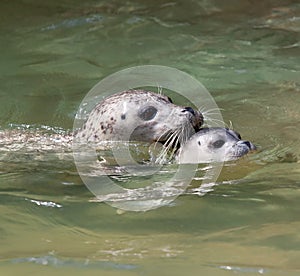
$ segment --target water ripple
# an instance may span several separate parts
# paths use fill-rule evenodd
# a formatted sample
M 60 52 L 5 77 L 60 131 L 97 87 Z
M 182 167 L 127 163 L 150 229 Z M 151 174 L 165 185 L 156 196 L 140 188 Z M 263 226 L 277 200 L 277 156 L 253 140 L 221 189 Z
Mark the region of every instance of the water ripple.
M 50 255 L 47 255 L 36 257 L 37 256 L 12 259 L 11 263 L 15 264 L 24 263 L 31 263 L 39 265 L 59 267 L 67 267 L 90 268 L 101 268 L 123 270 L 131 270 L 136 269 L 136 266 L 131 264 L 124 264 L 111 262 L 101 261 L 91 261 L 87 259 L 80 261 L 78 260 L 66 259 L 48 254 Z
M 30 199 L 26 199 L 28 198 L 24 199 L 27 200 L 39 206 L 42 206 L 56 208 L 62 208 L 63 206 L 54 202 L 50 201 L 41 201 Z
M 59 28 L 71 28 L 81 26 L 87 24 L 95 23 L 97 22 L 101 22 L 104 20 L 104 16 L 103 16 L 99 14 L 95 14 L 87 17 L 82 17 L 71 19 L 67 19 L 55 24 L 52 24 L 42 28 L 41 30 L 44 31 L 48 31 L 55 30 Z

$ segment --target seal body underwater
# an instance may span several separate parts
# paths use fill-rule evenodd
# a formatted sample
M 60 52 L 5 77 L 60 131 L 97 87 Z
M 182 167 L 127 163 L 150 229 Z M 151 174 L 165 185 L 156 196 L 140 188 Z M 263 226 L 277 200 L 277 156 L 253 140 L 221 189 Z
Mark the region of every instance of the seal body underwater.
M 128 90 L 108 97 L 103 100 L 94 107 L 81 129 L 75 134 L 75 138 L 85 142 L 121 141 L 163 142 L 170 141 L 174 138 L 179 143 L 186 140 L 192 135 L 199 130 L 203 122 L 203 117 L 201 113 L 189 107 L 178 106 L 172 103 L 171 99 L 163 95 L 149 91 L 141 90 Z
M 199 131 L 190 137 L 184 145 L 180 148 L 178 153 L 177 158 L 178 163 L 200 163 L 219 162 L 235 160 L 245 155 L 251 151 L 256 150 L 256 146 L 248 141 L 242 140 L 240 134 L 232 130 L 227 128 L 216 127 L 214 128 L 203 128 Z

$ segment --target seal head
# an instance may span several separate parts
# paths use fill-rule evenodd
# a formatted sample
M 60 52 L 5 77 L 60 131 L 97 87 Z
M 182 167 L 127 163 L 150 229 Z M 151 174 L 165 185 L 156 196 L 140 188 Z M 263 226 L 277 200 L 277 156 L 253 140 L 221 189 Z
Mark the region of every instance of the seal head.
M 203 117 L 201 113 L 190 107 L 184 107 L 173 104 L 171 98 L 150 91 L 140 90 L 128 90 L 108 97 L 95 106 L 82 128 L 75 136 L 75 137 L 88 142 L 115 141 L 131 141 L 154 142 L 170 142 L 174 138 L 173 143 L 176 139 L 178 143 L 182 143 L 199 130 L 203 122 Z
M 215 128 L 204 128 L 199 131 L 189 138 L 187 142 L 183 145 L 179 151 L 177 158 L 179 163 L 200 163 L 219 162 L 235 160 L 256 149 L 255 145 L 248 141 L 242 140 L 240 134 L 234 131 L 227 128 L 222 128 L 219 127 Z

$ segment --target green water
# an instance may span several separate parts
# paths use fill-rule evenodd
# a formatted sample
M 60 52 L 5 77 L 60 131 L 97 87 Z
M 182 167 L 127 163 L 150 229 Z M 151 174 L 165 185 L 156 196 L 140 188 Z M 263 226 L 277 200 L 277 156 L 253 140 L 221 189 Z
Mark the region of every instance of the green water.
M 225 122 L 261 148 L 257 154 L 225 167 L 215 187 L 202 197 L 197 194 L 199 183 L 195 180 L 192 187 L 169 206 L 143 213 L 126 213 L 119 215 L 114 208 L 103 203 L 92 202 L 93 196 L 82 183 L 71 160 L 49 158 L 33 161 L 30 156 L 13 153 L 8 157 L 1 152 L 0 166 L 0 275 L 83 275 L 206 275 L 300 275 L 300 241 L 300 152 L 299 147 L 300 109 L 300 6 L 298 1 L 161 1 L 40 1 L 28 0 L 24 1 L 1 1 L 0 6 L 1 21 L 0 26 L 0 127 L 4 129 L 23 124 L 38 128 L 42 126 L 71 129 L 77 108 L 90 88 L 107 75 L 135 65 L 158 64 L 177 68 L 194 76 L 206 86 L 221 109 Z

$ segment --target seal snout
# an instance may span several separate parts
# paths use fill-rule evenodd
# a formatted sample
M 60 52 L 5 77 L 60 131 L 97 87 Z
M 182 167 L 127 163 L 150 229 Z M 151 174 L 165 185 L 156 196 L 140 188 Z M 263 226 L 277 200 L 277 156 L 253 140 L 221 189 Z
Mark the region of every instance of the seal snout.
M 182 113 L 186 113 L 190 115 L 189 118 L 191 119 L 189 119 L 194 128 L 195 132 L 198 132 L 203 123 L 204 118 L 203 117 L 202 113 L 199 111 L 195 110 L 191 107 L 184 107 L 181 111 Z
M 243 147 L 247 147 L 248 149 L 248 151 L 255 151 L 257 149 L 255 145 L 249 141 L 248 141 L 241 140 L 237 142 L 238 145 Z
M 253 151 L 257 149 L 255 145 L 249 141 L 242 141 L 249 149 L 250 151 L 254 150 Z

